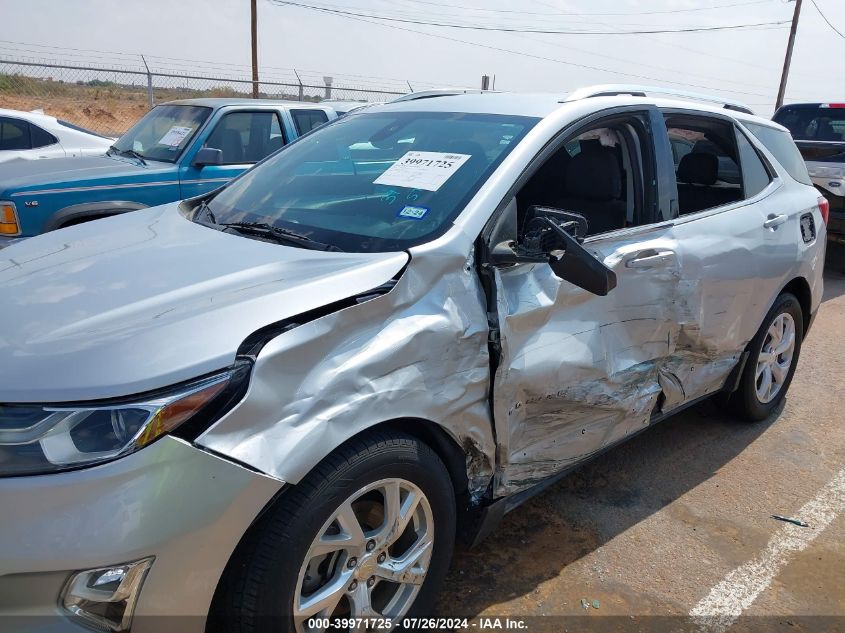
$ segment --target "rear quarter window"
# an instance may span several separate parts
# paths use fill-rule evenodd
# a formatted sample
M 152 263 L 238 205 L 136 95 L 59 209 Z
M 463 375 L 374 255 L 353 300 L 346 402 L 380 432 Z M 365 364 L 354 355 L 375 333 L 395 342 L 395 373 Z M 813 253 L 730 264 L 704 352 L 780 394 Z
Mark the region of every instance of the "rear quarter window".
M 806 165 L 792 138 L 788 132 L 767 126 L 747 122 L 743 122 L 744 126 L 771 152 L 792 178 L 801 183 L 809 185 L 813 184 L 808 173 Z
M 111 138 L 98 133 L 63 120 L 57 119 L 57 123 L 62 126 L 73 130 L 94 136 L 96 136 L 104 139 L 111 140 Z

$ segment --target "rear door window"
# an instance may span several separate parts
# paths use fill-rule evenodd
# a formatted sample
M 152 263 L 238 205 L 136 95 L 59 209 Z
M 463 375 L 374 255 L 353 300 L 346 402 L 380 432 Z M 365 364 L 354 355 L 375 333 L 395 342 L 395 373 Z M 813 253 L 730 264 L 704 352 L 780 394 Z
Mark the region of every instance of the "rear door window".
M 725 119 L 696 114 L 664 114 L 674 159 L 678 192 L 679 214 L 686 215 L 737 202 L 748 196 L 744 195 L 743 176 L 740 168 L 739 155 L 733 125 Z
M 789 174 L 793 178 L 797 181 L 808 185 L 812 184 L 806 165 L 799 151 L 788 132 L 772 127 L 748 122 L 743 122 L 746 128 L 766 147 Z
M 305 134 L 309 132 L 313 129 L 322 125 L 328 121 L 328 117 L 325 111 L 317 109 L 308 109 L 306 110 L 291 110 L 291 114 L 296 128 L 299 135 Z
M 32 148 L 30 137 L 30 127 L 28 122 L 18 119 L 7 117 L 0 117 L 0 150 L 27 150 Z

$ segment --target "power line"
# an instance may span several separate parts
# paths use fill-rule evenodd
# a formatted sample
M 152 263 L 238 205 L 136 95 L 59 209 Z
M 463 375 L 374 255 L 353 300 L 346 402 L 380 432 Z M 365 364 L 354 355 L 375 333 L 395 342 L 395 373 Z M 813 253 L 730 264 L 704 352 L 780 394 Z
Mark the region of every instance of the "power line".
M 710 86 L 666 80 L 645 75 L 624 72 L 602 67 L 587 65 L 510 49 L 428 32 L 401 26 L 392 26 L 393 29 L 455 42 L 504 53 L 521 56 L 564 65 L 625 76 L 633 78 L 712 90 L 717 90 Z M 382 27 L 387 27 L 388 25 L 361 17 L 343 16 L 348 19 L 363 22 Z M 731 90 L 732 93 L 767 98 L 768 94 Z
M 538 17 L 543 19 L 552 18 L 565 18 L 569 21 L 579 21 L 573 27 L 583 27 L 597 21 L 589 19 L 592 14 L 587 14 L 564 12 L 548 12 L 478 8 L 463 6 L 452 6 L 447 4 L 430 2 L 424 3 L 438 8 L 434 13 L 430 7 L 422 6 L 416 8 L 396 5 L 394 0 L 380 0 L 389 3 L 389 7 L 355 6 L 348 4 L 321 0 L 317 5 L 321 8 L 352 12 L 362 15 L 376 16 L 376 14 L 393 18 L 402 18 L 411 21 L 424 22 L 431 19 L 433 15 L 439 20 L 469 26 L 485 26 L 498 27 L 502 17 L 507 20 L 505 28 L 526 29 L 536 28 L 536 22 L 524 24 L 519 22 L 520 17 Z M 612 28 L 623 27 L 645 27 L 656 28 L 665 26 L 674 29 L 700 26 L 687 24 L 657 24 L 652 20 L 647 22 L 614 21 Z M 466 14 L 472 11 L 484 11 L 484 14 Z M 753 3 L 770 2 L 775 0 L 757 0 Z M 652 14 L 647 12 L 642 16 L 649 19 Z M 449 12 L 444 9 L 454 9 L 458 12 Z M 619 14 L 630 17 L 638 14 Z M 407 2 L 416 2 L 421 0 L 403 0 Z M 486 22 L 489 18 L 494 22 Z
M 684 76 L 695 77 L 706 80 L 712 80 L 718 82 L 726 82 L 755 88 L 766 89 L 769 87 L 759 84 L 754 84 L 743 81 L 731 80 L 710 75 L 705 75 L 669 67 L 637 62 L 627 59 L 572 46 L 560 44 L 556 42 L 547 42 L 543 40 L 526 36 L 521 34 L 510 34 L 515 37 L 546 45 L 551 45 L 566 50 L 571 50 L 586 53 L 593 56 L 634 65 L 639 67 L 652 69 L 676 74 L 682 72 Z
M 439 10 L 449 5 L 436 4 L 438 11 L 423 7 L 418 9 L 392 4 L 385 8 L 370 6 L 353 6 L 349 4 L 328 3 L 320 0 L 318 8 L 352 12 L 362 15 L 377 17 L 401 18 L 413 22 L 425 22 L 435 15 L 437 19 L 468 27 L 490 26 L 498 29 L 501 22 L 501 16 L 489 15 L 476 15 L 461 13 L 453 13 Z M 574 27 L 585 27 L 597 22 L 579 14 L 569 13 L 553 13 L 513 11 L 505 16 L 507 26 L 501 28 L 526 29 L 536 28 L 536 23 L 519 23 L 519 14 L 524 13 L 523 17 L 536 16 L 543 18 L 566 18 L 568 22 L 573 22 Z M 654 28 L 666 26 L 674 29 L 701 26 L 685 24 L 656 24 L 653 20 L 649 22 L 625 22 L 614 22 L 612 27 L 647 27 Z M 587 22 L 574 22 L 585 18 Z M 472 11 L 470 7 L 463 7 L 467 11 Z M 773 0 L 761 0 L 769 3 Z M 391 0 L 381 0 L 386 2 Z
M 746 81 L 736 81 L 699 73 L 692 73 L 687 70 L 683 70 L 634 61 L 590 50 L 569 45 L 564 45 L 557 42 L 551 42 L 518 34 L 511 34 L 515 37 L 547 45 L 551 45 L 566 50 L 573 50 L 599 57 L 647 68 L 673 73 L 683 72 L 684 76 L 690 76 L 708 80 L 738 84 L 766 90 L 768 86 L 757 84 L 751 84 Z M 637 36 L 662 45 L 667 45 L 658 38 L 645 35 Z M 551 8 L 556 8 L 551 3 L 535 0 L 537 4 Z M 758 0 L 754 2 L 743 4 L 759 4 L 763 2 L 768 2 L 772 0 Z M 686 49 L 704 56 L 705 53 L 692 49 Z M 603 22 L 596 22 L 607 27 L 611 25 Z M 718 7 L 702 7 L 698 9 L 688 9 L 693 10 Z M 410 2 L 415 2 L 423 0 L 404 0 Z M 733 5 L 722 5 L 720 7 L 737 6 Z
M 743 60 L 736 56 L 732 57 L 719 55 L 711 51 L 703 51 L 699 49 L 683 45 L 673 41 L 671 44 L 663 41 L 659 38 L 646 35 L 638 35 L 643 39 L 674 49 L 680 49 L 713 59 L 719 59 L 751 68 L 759 69 L 775 73 L 775 69 Z M 555 8 L 554 6 L 542 0 L 532 0 L 536 3 L 551 8 Z
M 819 14 L 827 24 L 836 34 L 845 39 L 845 35 L 835 27 L 822 11 L 815 0 L 810 0 L 816 9 Z
M 97 70 L 131 70 L 143 69 L 140 59 L 141 53 L 131 53 L 106 50 L 64 47 L 16 41 L 0 40 L 0 52 L 6 55 L 11 55 L 36 61 L 45 61 L 45 57 L 56 56 L 60 58 L 73 57 L 75 64 L 90 65 Z M 144 53 L 148 61 L 156 61 L 161 65 L 153 73 L 174 70 L 196 72 L 208 74 L 214 69 L 224 72 L 249 71 L 249 65 L 224 62 L 169 57 Z M 346 73 L 336 73 L 332 71 L 296 68 L 303 78 L 315 77 L 318 82 L 323 75 L 332 74 L 338 81 L 371 83 L 373 88 L 389 88 L 396 89 L 397 86 L 384 86 L 383 82 L 395 82 L 404 88 L 407 80 L 388 77 Z M 274 73 L 264 75 L 267 82 L 277 82 L 283 78 L 295 82 L 293 68 L 262 65 L 267 70 L 282 71 L 285 75 Z M 450 87 L 440 82 L 411 78 L 415 84 L 430 86 L 436 85 Z M 95 54 L 116 56 L 114 63 L 104 60 Z M 19 54 L 23 52 L 33 53 L 42 57 L 38 58 Z M 212 78 L 235 79 L 230 77 L 208 76 Z
M 649 15 L 672 14 L 693 12 L 738 7 L 742 7 L 771 2 L 773 0 L 754 0 L 750 2 L 737 2 L 728 4 L 680 9 L 631 13 L 611 12 L 607 13 L 561 12 L 552 13 L 546 12 L 532 12 L 528 11 L 459 6 L 423 0 L 401 0 L 405 2 L 473 11 L 507 14 L 516 14 L 546 16 L 630 16 Z
M 491 27 L 408 19 L 363 13 L 330 8 L 283 0 L 269 0 L 274 4 L 281 6 L 292 6 L 317 11 L 350 17 L 367 18 L 409 24 L 480 31 L 545 34 L 586 35 L 620 35 L 699 32 L 718 31 L 767 27 L 776 27 L 787 23 L 787 21 L 779 21 L 733 25 L 707 26 L 684 28 L 616 31 L 559 30 L 537 29 L 524 29 L 508 27 Z
M 692 47 L 681 44 L 675 41 L 669 42 L 662 41 L 659 37 L 646 35 L 638 35 L 636 36 L 653 43 L 673 49 L 673 52 L 678 49 L 684 50 L 711 59 L 717 59 L 740 65 L 773 73 L 781 71 L 779 68 L 773 68 L 753 63 L 743 59 L 739 56 L 731 57 L 717 54 L 712 50 L 705 51 Z M 803 77 L 810 77 L 822 79 L 821 75 L 810 73 L 803 71 L 797 75 Z M 555 6 L 542 0 L 531 0 L 535 3 L 550 8 L 556 8 Z M 611 26 L 606 23 L 598 22 L 600 24 Z

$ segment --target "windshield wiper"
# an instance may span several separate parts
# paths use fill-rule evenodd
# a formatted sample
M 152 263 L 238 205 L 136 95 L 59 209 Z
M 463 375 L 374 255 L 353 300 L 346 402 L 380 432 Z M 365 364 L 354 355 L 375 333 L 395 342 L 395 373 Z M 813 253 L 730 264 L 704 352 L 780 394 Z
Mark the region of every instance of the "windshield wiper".
M 342 252 L 342 250 L 336 246 L 316 241 L 304 235 L 266 223 L 248 222 L 235 222 L 220 224 L 223 228 L 232 229 L 243 234 L 254 235 L 271 239 L 281 244 L 290 244 L 311 250 L 315 250 L 337 252 Z
M 194 213 L 194 219 L 196 219 L 200 214 L 204 214 L 204 219 L 210 223 L 210 224 L 217 225 L 216 218 L 214 214 L 211 210 L 208 201 L 203 200 L 200 204 L 196 209 Z
M 128 156 L 133 157 L 139 160 L 145 167 L 147 163 L 142 155 L 134 150 L 128 149 L 122 150 L 112 145 L 106 153 L 110 156 L 109 152 L 114 152 L 120 155 Z

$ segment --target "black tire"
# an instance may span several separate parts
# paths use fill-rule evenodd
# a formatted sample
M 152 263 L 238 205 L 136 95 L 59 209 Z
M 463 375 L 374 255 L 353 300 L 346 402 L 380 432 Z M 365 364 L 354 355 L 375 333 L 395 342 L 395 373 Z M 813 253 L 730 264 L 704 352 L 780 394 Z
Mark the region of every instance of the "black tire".
M 730 398 L 730 402 L 737 414 L 748 421 L 760 421 L 765 419 L 780 405 L 790 386 L 799 359 L 803 335 L 803 313 L 798 299 L 790 293 L 783 293 L 777 299 L 767 315 L 757 333 L 748 346 L 749 355 L 741 377 L 738 390 Z M 757 393 L 756 370 L 758 357 L 765 342 L 768 329 L 777 317 L 783 313 L 789 313 L 795 324 L 795 343 L 792 361 L 782 387 L 772 400 L 765 403 L 760 401 Z
M 408 614 L 413 617 L 429 613 L 450 564 L 455 540 L 456 506 L 453 486 L 447 470 L 440 458 L 428 445 L 409 435 L 385 430 L 352 440 L 338 448 L 310 472 L 300 483 L 286 491 L 250 530 L 225 570 L 214 599 L 207 630 L 220 633 L 282 633 L 295 630 L 291 613 L 299 573 L 309 547 L 323 525 L 349 496 L 371 483 L 388 478 L 402 478 L 418 486 L 428 498 L 435 524 L 433 552 L 424 582 Z

